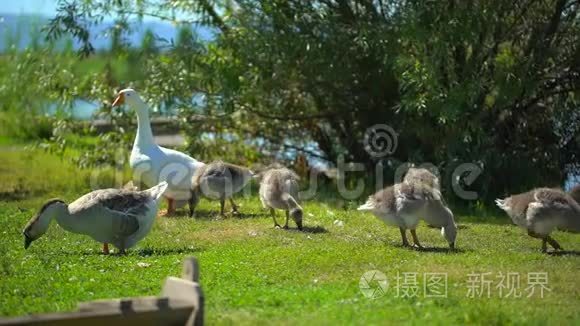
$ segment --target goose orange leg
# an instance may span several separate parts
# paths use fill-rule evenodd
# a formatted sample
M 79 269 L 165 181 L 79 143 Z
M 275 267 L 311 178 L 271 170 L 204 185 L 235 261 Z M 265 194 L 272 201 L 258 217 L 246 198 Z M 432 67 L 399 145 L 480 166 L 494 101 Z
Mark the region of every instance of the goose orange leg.
M 174 215 L 175 213 L 175 202 L 173 198 L 166 197 L 168 205 L 168 208 L 165 214 L 162 215 L 169 216 Z
M 107 255 L 109 254 L 109 250 L 108 243 L 103 243 L 103 253 Z

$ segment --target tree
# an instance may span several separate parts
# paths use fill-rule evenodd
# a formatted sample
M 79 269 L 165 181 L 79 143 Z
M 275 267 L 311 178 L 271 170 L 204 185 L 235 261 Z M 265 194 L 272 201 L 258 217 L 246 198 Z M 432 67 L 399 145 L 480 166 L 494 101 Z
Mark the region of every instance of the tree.
M 180 55 L 164 57 L 167 62 L 155 66 L 165 77 L 148 81 L 146 92 L 173 98 L 185 98 L 201 93 L 205 99 L 202 107 L 181 101 L 182 114 L 197 132 L 191 138 L 194 147 L 203 131 L 260 140 L 254 145 L 271 153 L 292 150 L 301 151 L 332 163 L 340 157 L 372 165 L 381 159 L 389 168 L 406 161 L 434 163 L 450 174 L 458 163 L 473 162 L 484 168 L 484 175 L 478 181 L 486 202 L 508 191 L 515 191 L 532 186 L 561 184 L 566 172 L 579 172 L 580 129 L 577 100 L 580 92 L 580 21 L 577 16 L 580 4 L 572 0 L 510 2 L 506 1 L 433 1 L 403 0 L 365 1 L 351 0 L 197 1 L 192 3 L 163 1 L 156 3 L 110 1 L 88 1 L 93 16 L 113 11 L 146 13 L 171 20 L 176 18 L 167 14 L 169 7 L 189 15 L 186 24 L 201 23 L 220 31 L 215 40 L 203 46 L 203 51 L 188 51 L 189 33 L 182 28 L 177 46 Z M 398 132 L 398 149 L 388 158 L 377 158 L 367 152 L 364 145 L 365 133 L 376 124 L 387 124 Z M 186 62 L 187 53 L 195 53 L 195 60 Z M 443 183 L 450 188 L 451 176 L 446 175 Z
M 128 25 L 126 21 L 120 19 L 115 21 L 114 25 L 109 30 L 111 42 L 110 48 L 110 52 L 115 55 L 118 55 L 125 52 L 126 46 L 126 42 L 123 35 L 126 29 L 128 29 Z
M 183 25 L 178 28 L 176 40 L 176 50 L 183 51 L 192 51 L 195 47 L 196 43 L 194 35 L 191 26 Z
M 143 37 L 141 44 L 141 50 L 144 55 L 149 56 L 154 55 L 158 53 L 158 51 L 155 40 L 156 40 L 156 36 L 155 35 L 151 29 L 147 29 Z

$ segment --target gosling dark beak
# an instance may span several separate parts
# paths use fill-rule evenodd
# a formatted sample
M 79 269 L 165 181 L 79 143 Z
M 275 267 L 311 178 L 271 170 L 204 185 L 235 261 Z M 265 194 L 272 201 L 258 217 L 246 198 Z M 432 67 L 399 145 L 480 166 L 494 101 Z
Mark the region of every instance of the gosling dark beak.
M 24 248 L 27 249 L 29 247 L 33 240 L 30 238 L 25 234 L 24 237 Z

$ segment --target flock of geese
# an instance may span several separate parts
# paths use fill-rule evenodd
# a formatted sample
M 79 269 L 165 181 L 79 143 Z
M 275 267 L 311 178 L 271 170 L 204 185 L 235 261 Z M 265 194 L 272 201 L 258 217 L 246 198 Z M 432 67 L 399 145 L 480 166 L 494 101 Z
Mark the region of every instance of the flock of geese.
M 103 244 L 103 252 L 109 254 L 108 244 L 112 244 L 122 253 L 132 247 L 149 233 L 156 217 L 162 198 L 166 198 L 168 203 L 167 215 L 174 215 L 176 208 L 189 203 L 189 215 L 193 216 L 200 197 L 221 201 L 220 215 L 224 216 L 225 202 L 229 199 L 233 214 L 238 214 L 238 208 L 233 199 L 233 195 L 242 190 L 253 178 L 260 182 L 259 196 L 263 207 L 270 210 L 276 228 L 281 228 L 276 219 L 275 209 L 285 210 L 286 218 L 283 228 L 287 229 L 290 217 L 301 231 L 303 227 L 303 210 L 298 201 L 299 178 L 293 171 L 278 165 L 272 165 L 257 173 L 243 167 L 219 161 L 205 164 L 181 152 L 161 147 L 155 144 L 149 118 L 149 108 L 136 91 L 126 88 L 118 93 L 113 106 L 126 104 L 136 112 L 138 127 L 129 162 L 135 177 L 150 189 L 141 191 L 134 189 L 99 189 L 86 194 L 69 204 L 59 199 L 48 200 L 27 224 L 23 231 L 25 248 L 46 233 L 53 218 L 64 229 L 70 232 L 86 235 Z M 410 168 L 402 181 L 373 194 L 358 210 L 370 212 L 387 224 L 399 228 L 403 246 L 410 246 L 407 237 L 407 229 L 411 234 L 414 246 L 422 248 L 415 231 L 421 219 L 429 225 L 439 228 L 450 248 L 454 250 L 457 234 L 457 226 L 452 213 L 441 194 L 439 179 L 427 169 Z M 550 235 L 555 229 L 576 233 L 580 233 L 580 185 L 568 193 L 558 189 L 541 188 L 495 201 L 497 205 L 508 214 L 515 224 L 525 229 L 529 235 L 542 240 L 542 251 L 546 252 L 548 243 L 556 250 L 563 249 Z

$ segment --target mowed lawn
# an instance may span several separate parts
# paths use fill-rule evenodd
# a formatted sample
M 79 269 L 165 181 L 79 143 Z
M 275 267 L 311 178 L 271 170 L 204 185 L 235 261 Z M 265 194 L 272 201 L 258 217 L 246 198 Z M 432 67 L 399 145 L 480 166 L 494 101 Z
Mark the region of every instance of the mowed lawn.
M 256 193 L 246 199 L 240 199 L 242 218 L 214 219 L 220 204 L 202 199 L 197 220 L 188 218 L 182 209 L 181 216 L 170 218 L 159 217 L 150 235 L 124 256 L 100 254 L 101 245 L 87 237 L 66 233 L 54 222 L 47 234 L 24 251 L 21 229 L 45 200 L 57 196 L 69 201 L 88 191 L 92 174 L 51 155 L 5 147 L 0 150 L 0 316 L 73 310 L 79 301 L 158 294 L 166 276 L 180 276 L 183 257 L 196 256 L 201 266 L 201 284 L 206 297 L 206 323 L 211 324 L 425 324 L 568 324 L 580 324 L 580 256 L 573 253 L 562 255 L 540 254 L 540 243 L 509 223 L 507 216 L 456 216 L 459 228 L 456 252 L 449 252 L 439 230 L 422 225 L 417 232 L 424 245 L 438 250 L 420 251 L 401 247 L 399 230 L 386 226 L 372 215 L 334 207 L 318 200 L 304 203 L 306 232 L 298 232 L 291 221 L 291 230 L 274 229 L 272 220 L 261 207 Z M 375 299 L 365 297 L 359 287 L 361 275 L 375 269 L 387 276 L 388 287 L 382 296 L 377 291 Z M 559 232 L 553 235 L 567 251 L 580 251 L 580 236 Z M 547 275 L 543 299 L 538 285 L 531 297 L 528 276 Z M 446 295 L 438 284 L 424 281 L 433 275 L 447 277 Z M 501 276 L 508 274 L 512 284 L 501 282 Z M 105 171 L 106 180 L 113 173 Z M 284 215 L 278 211 L 279 222 Z

